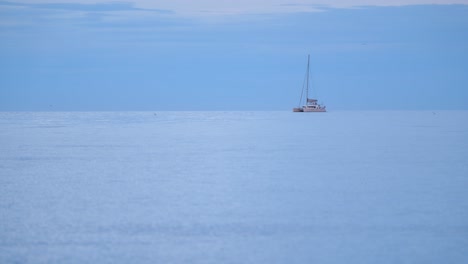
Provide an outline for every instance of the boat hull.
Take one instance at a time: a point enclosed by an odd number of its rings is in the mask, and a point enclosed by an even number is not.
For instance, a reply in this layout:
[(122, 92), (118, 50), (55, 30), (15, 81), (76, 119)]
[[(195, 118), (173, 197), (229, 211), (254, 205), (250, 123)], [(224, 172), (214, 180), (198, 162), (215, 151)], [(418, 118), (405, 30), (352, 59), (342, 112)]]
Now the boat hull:
[(297, 108), (293, 108), (293, 112), (326, 112), (326, 108), (317, 108), (301, 107), (295, 107)]
[(322, 108), (318, 108), (312, 109), (308, 108), (304, 108), (303, 111), (304, 112), (326, 112), (326, 109)]

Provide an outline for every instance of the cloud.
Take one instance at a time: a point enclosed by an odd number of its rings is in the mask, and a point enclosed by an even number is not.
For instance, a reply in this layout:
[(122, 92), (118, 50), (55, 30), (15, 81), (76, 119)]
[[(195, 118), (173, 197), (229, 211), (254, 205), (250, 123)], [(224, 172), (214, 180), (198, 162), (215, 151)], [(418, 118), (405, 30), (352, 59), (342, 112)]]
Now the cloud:
[(143, 11), (163, 13), (172, 13), (172, 11), (168, 10), (149, 8), (137, 8), (134, 3), (126, 2), (103, 2), (95, 1), (94, 3), (80, 2), (71, 3), (55, 2), (34, 3), (26, 2), (0, 1), (0, 6), (20, 7), (24, 7), (40, 9), (71, 11), (98, 12), (126, 11)]
[(9, 1), (0, 1), (0, 5), (18, 6), (44, 9), (57, 10), (94, 12), (129, 11), (147, 11), (163, 13), (172, 13), (179, 16), (194, 17), (211, 17), (232, 15), (294, 13), (313, 12), (323, 10), (330, 8), (352, 8), (366, 6), (394, 6), (417, 5), (427, 5), (438, 4), (442, 5), (457, 4), (463, 4), (468, 5), (468, 0), (357, 0), (238, 0), (234, 1), (230, 0), (165, 0), (161, 1), (147, 0), (131, 0), (128, 2), (118, 2), (106, 0), (75, 0), (75, 2), (70, 3), (63, 0), (39, 0), (25, 0), (11, 0)]
[(17, 28), (23, 26), (30, 26), (50, 24), (55, 24), (59, 27), (62, 23), (73, 23), (83, 25), (92, 25), (96, 26), (109, 25), (109, 23), (138, 21), (147, 17), (155, 18), (156, 17), (166, 17), (171, 16), (174, 12), (170, 10), (148, 7), (137, 7), (136, 3), (128, 2), (91, 1), (85, 0), (76, 0), (69, 2), (49, 0), (33, 1), (28, 0), (14, 1), (16, 0), (4, 1), (0, 0), (0, 27), (4, 29), (7, 28)]
[[(198, 16), (221, 15), (254, 14), (296, 13), (297, 12), (312, 12), (328, 8), (351, 8), (363, 6), (395, 6), (439, 4), (443, 5), (452, 4), (468, 4), (468, 0), (234, 0), (236, 1), (228, 0), (167, 0), (163, 1), (143, 0), (134, 0), (135, 5), (142, 8), (158, 8), (170, 10), (174, 10), (178, 15)], [(92, 0), (81, 0), (84, 1), (94, 1)]]

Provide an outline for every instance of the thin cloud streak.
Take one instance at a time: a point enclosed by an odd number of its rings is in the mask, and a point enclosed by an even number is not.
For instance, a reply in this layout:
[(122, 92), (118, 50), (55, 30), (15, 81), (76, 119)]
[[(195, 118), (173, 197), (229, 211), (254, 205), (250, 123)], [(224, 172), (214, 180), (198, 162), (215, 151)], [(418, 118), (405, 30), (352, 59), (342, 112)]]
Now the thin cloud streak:
[[(234, 1), (222, 0), (199, 0), (195, 1), (189, 0), (168, 0), (164, 1), (142, 0), (134, 0), (135, 5), (142, 8), (156, 8), (170, 10), (174, 10), (177, 15), (205, 17), (204, 16), (259, 14), (295, 13), (310, 12), (314, 12), (329, 8), (353, 8), (367, 6), (397, 6), (420, 5), (431, 5), (436, 4), (440, 5), (463, 4), (468, 5), (468, 0), (369, 0), (275, 0), (238, 0)], [(92, 0), (81, 0), (84, 1), (94, 1)]]
[(12, 0), (7, 2), (3, 0), (3, 4), (7, 3), (19, 5), (26, 5), (31, 7), (85, 11), (143, 11), (172, 12), (178, 16), (201, 17), (224, 16), (258, 14), (267, 14), (290, 13), (315, 12), (329, 8), (353, 8), (367, 6), (397, 6), (420, 5), (442, 5), (461, 4), (468, 5), (468, 0), (395, 0), (391, 1), (385, 0), (284, 0), (238, 0), (234, 1), (220, 0), (168, 0), (164, 1), (142, 0), (134, 0), (130, 2), (115, 2), (107, 0), (76, 0), (74, 3), (64, 2), (64, 0), (44, 0), (40, 3), (36, 0), (24, 0), (18, 1)]
[(168, 10), (149, 8), (137, 8), (134, 3), (128, 2), (100, 2), (96, 1), (96, 3), (80, 3), (82, 2), (66, 3), (60, 2), (54, 3), (34, 3), (22, 2), (4, 1), (0, 1), (0, 6), (17, 7), (22, 7), (40, 9), (58, 10), (67, 11), (73, 11), (96, 12), (104, 12), (127, 11), (142, 11), (162, 13), (172, 13), (172, 11)]

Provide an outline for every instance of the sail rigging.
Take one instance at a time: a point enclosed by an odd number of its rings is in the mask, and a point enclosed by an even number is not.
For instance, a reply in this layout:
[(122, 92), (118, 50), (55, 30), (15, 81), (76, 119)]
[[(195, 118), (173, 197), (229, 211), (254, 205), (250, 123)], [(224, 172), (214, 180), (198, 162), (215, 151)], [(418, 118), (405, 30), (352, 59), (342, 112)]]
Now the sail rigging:
[[(293, 112), (326, 112), (326, 108), (324, 105), (318, 104), (318, 100), (317, 99), (309, 98), (309, 90), (310, 68), (310, 55), (308, 55), (307, 65), (306, 76), (301, 92), (301, 94), (298, 107), (293, 108)], [(306, 96), (305, 105), (301, 107), (299, 106), (301, 105), (304, 93), (304, 85), (305, 83)]]

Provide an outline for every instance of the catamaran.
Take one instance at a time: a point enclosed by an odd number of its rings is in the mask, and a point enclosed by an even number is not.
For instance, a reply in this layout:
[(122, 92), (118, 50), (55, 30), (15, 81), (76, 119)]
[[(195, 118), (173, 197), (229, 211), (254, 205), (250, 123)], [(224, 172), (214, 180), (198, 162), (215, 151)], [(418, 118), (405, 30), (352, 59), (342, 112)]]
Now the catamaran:
[(306, 86), (305, 84), (306, 90), (306, 98), (305, 103), (306, 104), (301, 107), (299, 106), (301, 105), (304, 91), (304, 85), (301, 92), (301, 96), (298, 107), (293, 108), (293, 112), (326, 112), (326, 106), (319, 104), (317, 99), (309, 98), (309, 80), (310, 66), (309, 68), (310, 62), (310, 55), (308, 55), (307, 71), (306, 78)]

